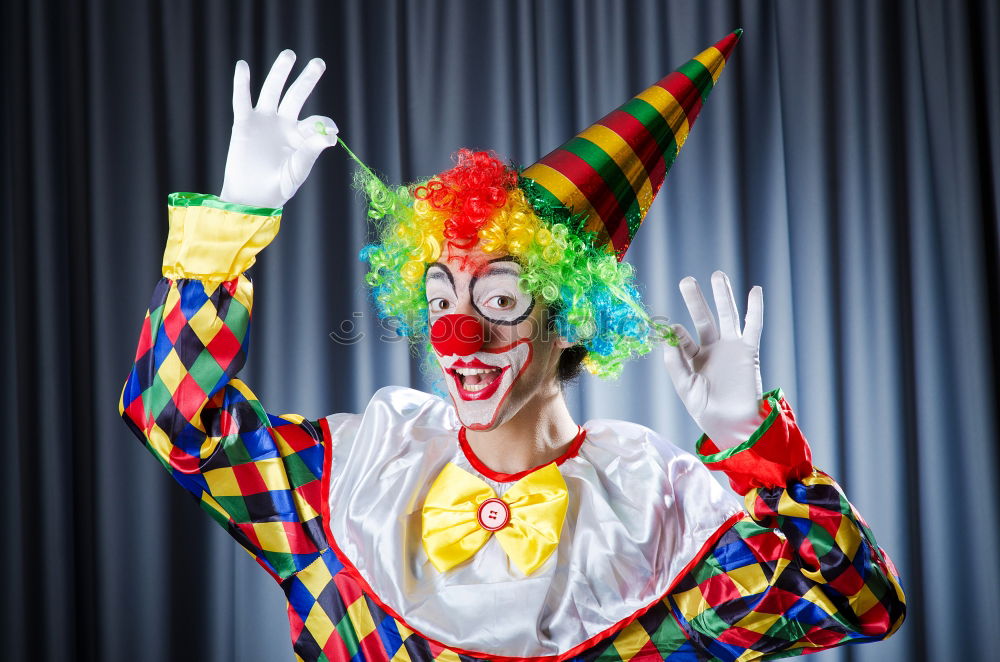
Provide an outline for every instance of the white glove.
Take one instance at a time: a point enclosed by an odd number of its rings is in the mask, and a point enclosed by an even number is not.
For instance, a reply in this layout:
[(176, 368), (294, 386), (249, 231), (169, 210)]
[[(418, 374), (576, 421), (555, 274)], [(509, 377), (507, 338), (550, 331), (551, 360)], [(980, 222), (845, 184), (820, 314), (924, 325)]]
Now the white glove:
[(259, 207), (280, 208), (292, 197), (307, 177), (320, 153), (337, 142), (337, 127), (330, 118), (315, 115), (299, 122), (298, 114), (325, 69), (325, 63), (319, 58), (311, 60), (281, 100), (281, 93), (296, 57), (293, 51), (285, 50), (278, 55), (263, 84), (256, 107), (251, 103), (249, 66), (242, 60), (237, 62), (234, 75), (233, 98), (234, 121), (221, 197), (225, 201)]
[(747, 440), (765, 418), (761, 413), (762, 383), (759, 364), (759, 346), (762, 327), (763, 300), (761, 286), (750, 289), (744, 330), (740, 331), (737, 308), (728, 277), (721, 271), (715, 271), (711, 280), (719, 321), (718, 327), (696, 280), (691, 277), (684, 278), (678, 285), (698, 333), (700, 344), (696, 343), (684, 327), (678, 324), (673, 327), (680, 341), (677, 347), (666, 345), (664, 360), (674, 386), (689, 413), (706, 435), (723, 451)]

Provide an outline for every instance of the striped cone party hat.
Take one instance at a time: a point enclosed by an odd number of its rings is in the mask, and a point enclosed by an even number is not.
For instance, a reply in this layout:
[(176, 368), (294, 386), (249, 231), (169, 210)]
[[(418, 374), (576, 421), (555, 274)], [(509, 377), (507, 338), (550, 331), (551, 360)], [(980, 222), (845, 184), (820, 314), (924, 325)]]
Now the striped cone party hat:
[(593, 233), (595, 244), (622, 259), (709, 94), (720, 76), (743, 30), (736, 30), (523, 171), (521, 183), (533, 205), (550, 209), (564, 207), (581, 222), (583, 231)]

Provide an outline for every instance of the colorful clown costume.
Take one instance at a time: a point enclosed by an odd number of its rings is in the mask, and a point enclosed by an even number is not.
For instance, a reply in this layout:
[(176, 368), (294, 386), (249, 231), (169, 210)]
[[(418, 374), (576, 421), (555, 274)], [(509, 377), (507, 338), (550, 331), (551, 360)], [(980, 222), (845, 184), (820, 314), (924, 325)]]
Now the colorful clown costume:
[[(702, 464), (641, 426), (613, 420), (588, 421), (568, 451), (555, 463), (513, 475), (493, 474), (465, 445), (451, 403), (401, 387), (380, 390), (362, 414), (338, 414), (319, 421), (269, 414), (237, 374), (247, 358), (253, 287), (244, 272), (277, 232), (281, 210), (244, 207), (208, 195), (176, 194), (170, 198), (170, 230), (163, 271), (142, 327), (134, 366), (122, 393), (120, 408), (127, 423), (176, 480), (279, 582), (287, 597), (292, 640), (297, 660), (751, 660), (885, 638), (901, 625), (906, 603), (893, 565), (833, 479), (812, 467), (808, 446), (779, 390), (765, 395), (766, 420), (745, 443), (721, 452), (705, 437), (697, 445), (701, 461), (726, 473), (735, 489), (745, 495), (746, 512), (716, 484)], [(565, 510), (549, 555), (502, 542), (500, 535), (479, 533), (478, 547), (443, 573), (430, 558), (422, 532), (425, 502), (438, 477), (447, 471), (456, 476), (434, 500), (464, 499), (448, 492), (453, 484), (472, 484), (475, 506), (491, 499), (501, 517), (523, 517), (516, 498), (503, 498), (533, 482), (565, 484)]]

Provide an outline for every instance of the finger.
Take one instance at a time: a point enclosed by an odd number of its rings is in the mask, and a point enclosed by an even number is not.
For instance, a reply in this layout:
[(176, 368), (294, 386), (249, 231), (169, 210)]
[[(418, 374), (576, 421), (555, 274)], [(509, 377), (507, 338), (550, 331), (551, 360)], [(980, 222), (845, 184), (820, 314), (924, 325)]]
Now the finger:
[(329, 117), (318, 115), (312, 115), (298, 122), (297, 126), (299, 134), (304, 140), (309, 138), (317, 134), (321, 134), (325, 136), (331, 146), (336, 144), (339, 130), (336, 123)]
[(325, 149), (331, 146), (328, 136), (316, 134), (304, 141), (302, 145), (292, 154), (287, 166), (283, 171), (281, 183), (282, 192), (290, 198), (307, 177), (320, 153)]
[(700, 347), (693, 339), (685, 327), (679, 324), (674, 324), (672, 328), (678, 340), (678, 346), (685, 358), (689, 360), (698, 354)]
[(759, 347), (763, 320), (763, 299), (762, 288), (759, 286), (754, 286), (750, 291), (748, 298), (747, 312), (743, 334), (743, 341), (748, 345), (752, 347)]
[(700, 345), (704, 346), (715, 342), (719, 337), (715, 322), (698, 283), (694, 278), (689, 276), (681, 280), (679, 286), (682, 295), (698, 334)]
[(256, 108), (260, 111), (276, 112), (281, 92), (296, 58), (294, 51), (287, 49), (279, 54), (272, 66), (261, 89)]
[(715, 271), (712, 275), (711, 281), (716, 307), (719, 317), (719, 330), (722, 339), (740, 338), (740, 329), (736, 304), (728, 276), (723, 271)]
[(305, 102), (325, 70), (325, 62), (319, 58), (315, 58), (310, 61), (302, 72), (291, 85), (282, 99), (278, 108), (278, 115), (291, 119), (296, 120)]
[(233, 82), (233, 95), (232, 100), (234, 119), (239, 119), (244, 117), (250, 113), (252, 106), (250, 91), (250, 74), (247, 62), (243, 60), (239, 60), (236, 64)]
[(692, 375), (690, 365), (679, 347), (675, 347), (665, 344), (663, 356), (664, 364), (670, 377), (675, 389), (683, 398), (683, 394), (687, 392)]

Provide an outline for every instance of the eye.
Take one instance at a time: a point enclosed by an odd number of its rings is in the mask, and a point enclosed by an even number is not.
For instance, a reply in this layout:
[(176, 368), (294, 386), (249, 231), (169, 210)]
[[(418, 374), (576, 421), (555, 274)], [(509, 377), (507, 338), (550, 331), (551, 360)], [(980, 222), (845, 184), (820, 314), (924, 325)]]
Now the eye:
[(506, 295), (496, 295), (487, 300), (487, 305), (491, 307), (506, 310), (513, 308), (515, 304), (515, 300), (513, 297)]
[(428, 305), (430, 313), (438, 313), (445, 312), (451, 309), (452, 304), (448, 299), (441, 297), (437, 297), (428, 301)]

